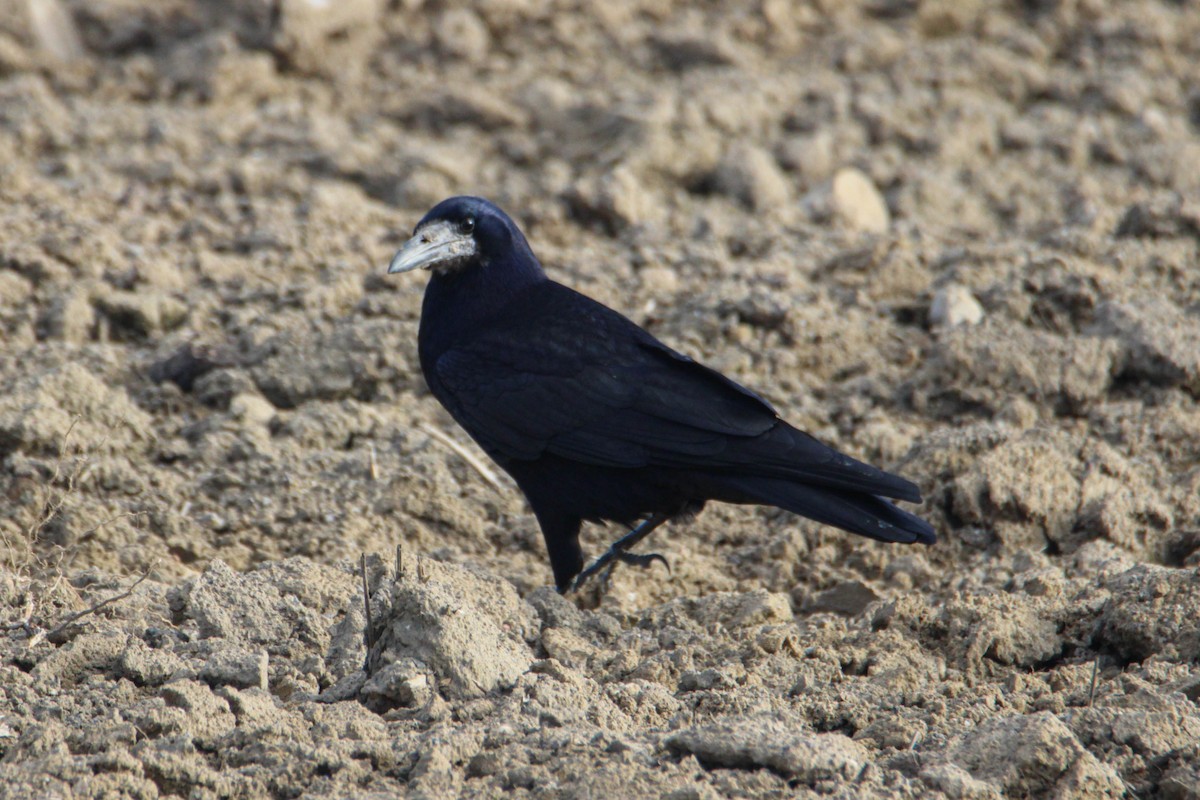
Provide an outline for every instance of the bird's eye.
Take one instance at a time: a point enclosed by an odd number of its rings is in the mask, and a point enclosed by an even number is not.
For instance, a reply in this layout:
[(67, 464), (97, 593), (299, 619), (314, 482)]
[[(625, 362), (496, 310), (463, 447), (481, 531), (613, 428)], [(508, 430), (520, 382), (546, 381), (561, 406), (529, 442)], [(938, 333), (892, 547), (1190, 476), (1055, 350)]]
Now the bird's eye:
[(473, 232), (475, 225), (475, 217), (467, 217), (459, 223), (460, 234), (468, 235)]

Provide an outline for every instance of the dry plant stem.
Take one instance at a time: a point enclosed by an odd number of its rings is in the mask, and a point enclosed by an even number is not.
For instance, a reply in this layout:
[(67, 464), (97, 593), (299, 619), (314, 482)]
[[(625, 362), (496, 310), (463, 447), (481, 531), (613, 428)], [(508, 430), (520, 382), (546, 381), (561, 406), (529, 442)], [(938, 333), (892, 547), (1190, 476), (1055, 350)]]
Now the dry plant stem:
[(491, 469), (477, 457), (445, 433), (431, 426), (423, 424), (419, 427), (437, 441), (447, 447), (458, 455), (470, 466), (477, 471), (484, 480), (498, 492), (502, 492), (503, 488), (495, 472)]
[(136, 588), (148, 578), (151, 570), (147, 570), (124, 591), (105, 599), (69, 616), (44, 635), (48, 637), (53, 637), (63, 631), (69, 626), (85, 616), (92, 614), (105, 607), (114, 603), (130, 597)]
[[(57, 515), (63, 504), (74, 488), (75, 480), (78, 474), (78, 469), (69, 476), (66, 491), (59, 495), (53, 503), (47, 503), (43, 516), (28, 529), (28, 535), (31, 541), (38, 531)], [(71, 421), (67, 431), (64, 435), (62, 444), (47, 486), (51, 488), (58, 479), (61, 473), (62, 462), (65, 456), (69, 439), (81, 417), (75, 416)]]
[(374, 644), (371, 603), (371, 595), (368, 581), (365, 552), (360, 555), (360, 572), (362, 585), (365, 617), (364, 630), (364, 643), (369, 657), (370, 652)]
[(2, 543), (10, 554), (10, 567), (18, 571), (23, 567), (27, 568), (41, 560), (34, 551), (33, 543), (39, 533), (49, 522), (55, 518), (75, 488), (75, 483), (83, 467), (76, 468), (68, 477), (66, 489), (56, 497), (51, 498), (52, 487), (59, 479), (62, 473), (62, 464), (66, 455), (68, 442), (80, 419), (73, 417), (65, 434), (52, 472), (44, 487), (44, 498), (41, 504), (43, 510), (36, 520), (29, 525), (25, 532), (25, 545), (27, 552), (21, 559), (24, 563), (18, 564), (12, 555), (13, 547), (7, 536), (3, 537)]

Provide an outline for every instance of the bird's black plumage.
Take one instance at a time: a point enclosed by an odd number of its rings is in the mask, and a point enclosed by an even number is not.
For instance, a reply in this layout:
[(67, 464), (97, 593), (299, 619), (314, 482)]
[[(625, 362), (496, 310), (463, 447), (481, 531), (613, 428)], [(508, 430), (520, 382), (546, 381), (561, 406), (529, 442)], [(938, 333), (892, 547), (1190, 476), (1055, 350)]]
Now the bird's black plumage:
[[(709, 500), (777, 506), (821, 522), (882, 541), (934, 543), (932, 526), (883, 498), (920, 502), (919, 489), (908, 481), (837, 452), (784, 422), (767, 402), (753, 392), (672, 349), (619, 313), (546, 277), (521, 231), (498, 207), (481, 198), (455, 197), (438, 204), (419, 223), (413, 237), (392, 262), (390, 273), (425, 267), (433, 272), (425, 293), (419, 332), (419, 359), (430, 390), (480, 446), (515, 479), (530, 503), (542, 529), (558, 589), (565, 590), (584, 567), (578, 537), (582, 521), (613, 521), (630, 526), (650, 516), (651, 524), (635, 540), (666, 518), (696, 512)], [(621, 560), (647, 559), (614, 552)]]

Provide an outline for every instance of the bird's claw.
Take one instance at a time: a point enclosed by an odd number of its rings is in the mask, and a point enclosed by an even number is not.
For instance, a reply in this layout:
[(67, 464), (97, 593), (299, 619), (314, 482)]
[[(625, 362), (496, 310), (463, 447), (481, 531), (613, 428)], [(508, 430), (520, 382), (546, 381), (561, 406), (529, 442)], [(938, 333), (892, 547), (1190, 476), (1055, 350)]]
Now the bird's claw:
[(669, 575), (673, 573), (668, 561), (664, 556), (658, 553), (638, 554), (620, 551), (616, 557), (620, 562), (643, 568), (647, 568), (656, 562), (662, 563), (667, 570)]
[(577, 576), (572, 586), (572, 590), (577, 591), (593, 576), (604, 570), (603, 582), (607, 585), (613, 568), (617, 562), (625, 563), (642, 568), (647, 568), (656, 562), (662, 563), (670, 575), (672, 571), (668, 561), (665, 557), (657, 553), (640, 554), (632, 553), (622, 549), (610, 548)]

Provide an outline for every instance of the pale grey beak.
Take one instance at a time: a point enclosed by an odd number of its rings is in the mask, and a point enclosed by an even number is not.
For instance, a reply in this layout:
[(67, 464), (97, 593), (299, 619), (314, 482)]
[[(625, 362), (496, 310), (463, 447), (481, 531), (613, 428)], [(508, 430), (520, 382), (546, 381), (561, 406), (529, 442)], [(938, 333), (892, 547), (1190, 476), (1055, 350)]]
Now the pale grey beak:
[(418, 269), (435, 269), (442, 270), (454, 268), (476, 254), (476, 245), (471, 233), (461, 233), (449, 222), (439, 221), (420, 227), (411, 238), (403, 245), (390, 262), (387, 272), (391, 274), (407, 272)]

